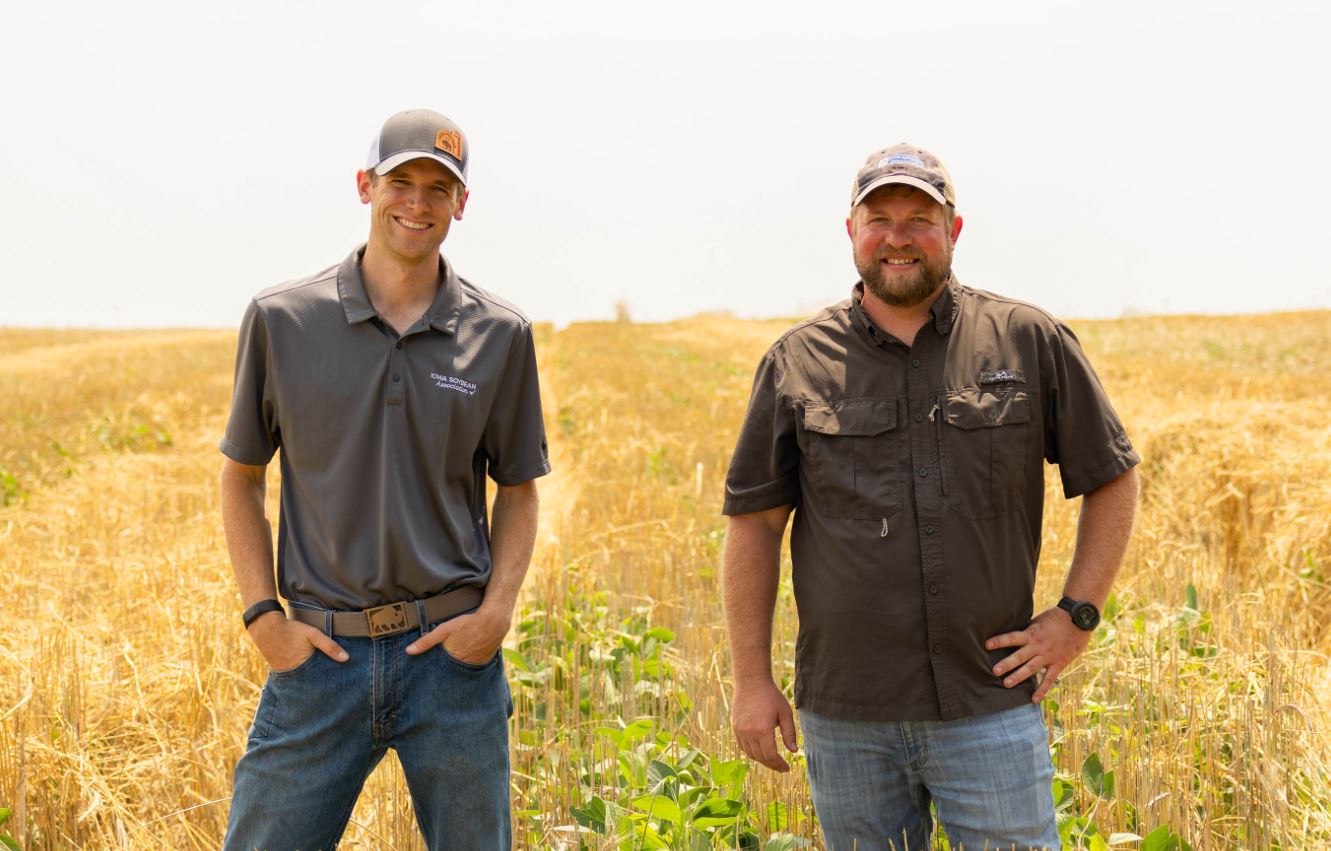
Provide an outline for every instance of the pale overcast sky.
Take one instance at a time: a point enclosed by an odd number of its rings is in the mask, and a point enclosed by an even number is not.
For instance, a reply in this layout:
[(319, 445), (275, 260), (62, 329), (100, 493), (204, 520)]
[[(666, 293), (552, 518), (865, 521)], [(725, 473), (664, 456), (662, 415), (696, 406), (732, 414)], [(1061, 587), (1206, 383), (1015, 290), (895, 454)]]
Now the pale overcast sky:
[(1065, 317), (1117, 316), (1127, 312), (1245, 312), (1331, 306), (1331, 263), (1320, 237), (1331, 180), (1327, 95), (1331, 72), (1331, 4), (1324, 2), (969, 2), (571, 4), (142, 2), (7, 4), (1, 74), (0, 223), (0, 326), (234, 326), (254, 291), (337, 263), (368, 231), (368, 218), (354, 191), (354, 175), (381, 120), (400, 109), (428, 106), (457, 120), (472, 143), (471, 201), (443, 248), (461, 274), (546, 321), (610, 318), (619, 299), (642, 321), (724, 309), (743, 316), (797, 315), (844, 297), (856, 277), (843, 227), (853, 175), (869, 151), (904, 139), (932, 150), (949, 166), (965, 224), (954, 265), (963, 282), (1035, 302)]

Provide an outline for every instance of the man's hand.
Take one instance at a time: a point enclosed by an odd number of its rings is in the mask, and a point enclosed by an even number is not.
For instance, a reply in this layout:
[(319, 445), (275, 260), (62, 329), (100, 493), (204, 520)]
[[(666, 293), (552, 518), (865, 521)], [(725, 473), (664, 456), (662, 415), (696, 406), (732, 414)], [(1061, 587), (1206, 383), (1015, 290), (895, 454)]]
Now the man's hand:
[(1059, 675), (1088, 645), (1091, 633), (1077, 628), (1066, 611), (1055, 607), (1042, 612), (1034, 618), (1027, 629), (1001, 634), (988, 639), (985, 646), (989, 650), (1008, 647), (1019, 648), (994, 666), (993, 673), (1003, 678), (1004, 687), (1011, 688), (1033, 676), (1043, 669), (1044, 673), (1031, 701), (1038, 704), (1055, 684)]
[(311, 626), (287, 619), (281, 612), (270, 612), (262, 615), (251, 623), (248, 629), (252, 639), (273, 672), (280, 672), (292, 670), (302, 664), (316, 651), (322, 652), (336, 661), (345, 662), (349, 657), (345, 650), (322, 631)]
[(792, 707), (770, 678), (764, 681), (747, 684), (736, 683), (732, 708), (732, 726), (737, 740), (745, 754), (774, 771), (786, 772), (790, 770), (790, 765), (780, 754), (773, 731), (778, 728), (787, 750), (793, 753), (799, 750)]
[(416, 655), (423, 653), (436, 645), (443, 645), (447, 653), (459, 661), (475, 665), (483, 665), (495, 656), (511, 626), (511, 618), (501, 616), (494, 609), (488, 610), (483, 606), (471, 614), (460, 615), (444, 622), (406, 648), (407, 654)]

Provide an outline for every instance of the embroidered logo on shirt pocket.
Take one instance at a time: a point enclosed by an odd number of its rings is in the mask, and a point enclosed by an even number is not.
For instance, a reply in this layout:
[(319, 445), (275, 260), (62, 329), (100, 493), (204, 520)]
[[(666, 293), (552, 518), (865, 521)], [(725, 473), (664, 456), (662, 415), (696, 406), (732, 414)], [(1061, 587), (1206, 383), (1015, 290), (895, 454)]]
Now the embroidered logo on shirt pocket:
[(942, 402), (943, 420), (950, 428), (943, 429), (943, 461), (951, 502), (962, 514), (975, 518), (1003, 515), (1017, 508), (1024, 492), (1031, 406), (1027, 391), (1005, 388), (969, 387), (949, 392)]
[(813, 491), (805, 497), (815, 512), (825, 517), (884, 521), (902, 507), (902, 486), (900, 464), (902, 435), (898, 431), (897, 400), (893, 398), (853, 398), (823, 402), (807, 401), (803, 407), (799, 437), (802, 452), (801, 472)]

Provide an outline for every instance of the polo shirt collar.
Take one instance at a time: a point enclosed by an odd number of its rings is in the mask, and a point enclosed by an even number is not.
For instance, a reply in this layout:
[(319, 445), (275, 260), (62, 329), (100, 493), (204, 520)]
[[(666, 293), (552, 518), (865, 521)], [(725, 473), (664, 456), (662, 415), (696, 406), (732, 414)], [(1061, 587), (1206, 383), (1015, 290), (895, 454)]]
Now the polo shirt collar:
[[(362, 244), (350, 253), (340, 266), (337, 275), (337, 283), (340, 301), (348, 324), (356, 324), (378, 316), (377, 312), (370, 301), (365, 289), (360, 267), (366, 246)], [(461, 309), (461, 287), (459, 279), (446, 259), (440, 254), (440, 286), (426, 314), (429, 327), (446, 334), (452, 334), (456, 329)]]

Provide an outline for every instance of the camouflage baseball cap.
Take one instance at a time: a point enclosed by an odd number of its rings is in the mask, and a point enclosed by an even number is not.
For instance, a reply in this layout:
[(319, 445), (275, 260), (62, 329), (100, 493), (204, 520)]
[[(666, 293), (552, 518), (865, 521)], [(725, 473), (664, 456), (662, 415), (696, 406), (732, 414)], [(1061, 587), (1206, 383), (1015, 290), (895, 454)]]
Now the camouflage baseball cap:
[(852, 191), (852, 208), (860, 204), (873, 190), (888, 184), (902, 184), (916, 187), (924, 191), (941, 204), (956, 207), (954, 188), (949, 174), (937, 157), (927, 151), (906, 143), (900, 143), (871, 153), (857, 174)]
[(373, 170), (382, 176), (404, 162), (419, 158), (428, 158), (440, 163), (466, 185), (469, 148), (461, 129), (447, 117), (429, 110), (407, 110), (389, 117), (373, 140), (367, 158), (366, 171)]

